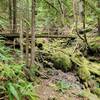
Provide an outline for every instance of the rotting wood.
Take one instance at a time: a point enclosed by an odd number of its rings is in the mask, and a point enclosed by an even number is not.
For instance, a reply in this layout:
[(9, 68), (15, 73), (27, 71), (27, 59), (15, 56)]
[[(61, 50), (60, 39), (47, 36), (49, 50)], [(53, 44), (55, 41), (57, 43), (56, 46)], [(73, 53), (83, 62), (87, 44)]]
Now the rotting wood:
[[(36, 34), (36, 36), (34, 37), (39, 38), (76, 38), (76, 36), (74, 35), (44, 35)], [(21, 33), (16, 33), (12, 34), (8, 33), (0, 33), (0, 36), (7, 38), (19, 38), (19, 34)], [(25, 38), (25, 35), (24, 36)]]

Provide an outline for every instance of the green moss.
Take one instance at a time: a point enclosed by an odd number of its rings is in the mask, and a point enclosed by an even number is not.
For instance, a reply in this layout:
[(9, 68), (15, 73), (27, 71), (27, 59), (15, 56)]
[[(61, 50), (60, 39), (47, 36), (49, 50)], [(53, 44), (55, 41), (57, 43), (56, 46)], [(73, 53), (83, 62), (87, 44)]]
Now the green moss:
[(78, 68), (78, 74), (81, 79), (85, 81), (89, 80), (90, 78), (90, 73), (87, 66), (82, 66)]
[(79, 76), (82, 80), (86, 80), (90, 77), (90, 73), (93, 74), (100, 76), (100, 64), (98, 63), (91, 62), (83, 56), (78, 54), (73, 54), (75, 55), (72, 55), (71, 59), (78, 67), (78, 74)]
[(93, 63), (91, 62), (88, 67), (90, 72), (96, 75), (100, 76), (100, 64), (98, 63)]
[(100, 88), (96, 88), (93, 90), (93, 94), (94, 93), (100, 97)]
[(93, 94), (88, 90), (84, 90), (78, 95), (86, 98), (88, 99), (86, 100), (100, 100), (95, 94)]
[(78, 52), (77, 52), (73, 54), (72, 53), (71, 59), (76, 65), (81, 66), (87, 66), (90, 62), (89, 63), (88, 58), (87, 60), (79, 50)]
[(52, 57), (54, 64), (55, 67), (59, 69), (59, 68), (63, 70), (67, 71), (71, 68), (72, 64), (71, 60), (69, 56), (59, 51), (59, 52), (54, 53)]
[(89, 42), (90, 42), (90, 46), (94, 49), (100, 48), (100, 37), (99, 36), (97, 37), (92, 38)]

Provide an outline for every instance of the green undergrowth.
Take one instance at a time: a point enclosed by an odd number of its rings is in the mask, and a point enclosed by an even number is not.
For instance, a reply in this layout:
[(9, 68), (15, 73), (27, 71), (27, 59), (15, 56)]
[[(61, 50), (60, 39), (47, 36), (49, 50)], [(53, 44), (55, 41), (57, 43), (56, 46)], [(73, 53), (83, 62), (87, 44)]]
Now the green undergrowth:
[[(13, 50), (9, 48), (4, 45), (3, 41), (0, 41), (0, 99), (2, 98), (4, 100), (16, 100), (14, 99), (19, 100), (23, 100), (21, 99), (26, 100), (26, 99), (29, 100), (37, 100), (38, 98), (37, 94), (36, 93), (35, 88), (33, 84), (33, 82), (31, 82), (27, 81), (26, 77), (24, 76), (26, 76), (23, 70), (25, 66), (25, 64), (24, 63), (20, 61), (16, 61), (16, 58), (13, 57), (19, 56), (20, 58), (19, 54), (20, 54), (18, 50)], [(11, 53), (14, 52), (14, 54)]]
[(59, 81), (57, 81), (56, 86), (57, 90), (63, 93), (67, 90), (71, 89), (72, 85), (71, 83), (67, 83), (63, 80)]
[[(72, 40), (70, 44), (69, 38), (66, 42), (66, 40), (61, 40), (57, 39), (59, 40), (54, 40), (48, 43), (49, 42), (46, 42), (39, 40), (40, 43), (44, 43), (41, 45), (43, 46), (41, 50), (41, 48), (37, 48), (36, 53), (36, 61), (41, 64), (45, 67), (51, 67), (51, 68), (55, 67), (55, 68), (63, 70), (65, 72), (72, 71), (74, 70), (79, 78), (81, 83), (84, 84), (85, 88), (89, 88), (89, 89), (91, 93), (97, 95), (99, 98), (100, 86), (100, 63), (98, 62), (94, 62), (90, 61), (84, 56), (82, 52), (80, 52), (80, 48), (78, 48), (77, 43), (77, 42), (72, 43)], [(34, 86), (34, 77), (38, 69), (34, 69), (37, 67), (34, 67), (30, 70), (27, 69), (24, 63), (25, 62), (18, 61), (18, 60), (20, 56), (20, 51), (16, 50), (12, 50), (12, 49), (5, 46), (4, 45), (3, 41), (1, 42), (0, 43), (0, 97), (9, 99), (10, 100), (16, 99), (18, 100), (27, 99), (32, 100), (36, 100), (39, 98), (36, 93)], [(61, 91), (63, 92), (65, 90), (70, 88), (70, 85), (65, 83), (65, 82), (60, 81), (62, 82), (58, 82), (56, 87)], [(96, 51), (99, 47), (95, 42), (92, 41), (88, 42), (91, 43), (91, 47), (96, 47)], [(31, 76), (31, 80), (33, 79), (33, 81), (29, 82), (30, 78), (27, 76)], [(98, 41), (98, 39), (95, 40)], [(93, 85), (92, 83), (93, 81)]]

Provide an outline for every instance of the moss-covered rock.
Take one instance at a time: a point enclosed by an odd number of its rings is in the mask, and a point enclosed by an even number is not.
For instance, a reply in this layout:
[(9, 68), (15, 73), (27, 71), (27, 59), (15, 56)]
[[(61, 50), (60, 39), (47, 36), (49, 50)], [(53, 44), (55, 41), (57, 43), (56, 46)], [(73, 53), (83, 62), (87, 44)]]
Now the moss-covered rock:
[[(87, 75), (88, 77), (90, 73), (93, 74), (100, 76), (100, 64), (98, 63), (91, 62), (83, 56), (78, 54), (74, 55), (76, 54), (72, 55), (71, 59), (78, 67), (78, 73), (81, 79), (81, 75), (83, 78), (82, 77), (83, 81), (86, 77)], [(84, 75), (85, 75), (85, 76), (84, 77)]]
[(100, 97), (100, 88), (95, 88), (93, 92), (94, 93)]
[(93, 63), (91, 62), (88, 67), (90, 72), (96, 75), (100, 76), (100, 64), (98, 63)]
[(78, 95), (86, 98), (88, 99), (86, 100), (100, 100), (97, 96), (98, 95), (93, 94), (88, 90), (84, 90)]
[(84, 81), (86, 81), (90, 79), (90, 75), (91, 75), (89, 71), (87, 66), (82, 66), (78, 68), (78, 74), (80, 78)]
[(52, 59), (54, 64), (54, 67), (58, 68), (56, 69), (61, 69), (65, 71), (69, 71), (67, 70), (71, 69), (72, 63), (70, 57), (62, 52), (58, 51), (58, 52), (53, 53)]

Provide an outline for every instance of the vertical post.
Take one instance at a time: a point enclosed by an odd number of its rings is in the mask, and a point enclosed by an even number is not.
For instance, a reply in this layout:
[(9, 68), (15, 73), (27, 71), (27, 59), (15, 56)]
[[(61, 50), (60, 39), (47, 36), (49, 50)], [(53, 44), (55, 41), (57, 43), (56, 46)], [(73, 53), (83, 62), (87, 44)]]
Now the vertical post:
[(31, 36), (32, 34), (31, 39), (31, 65), (32, 67), (35, 62), (35, 0), (32, 0), (32, 14), (31, 18), (32, 16), (31, 20), (32, 24), (31, 25)]

